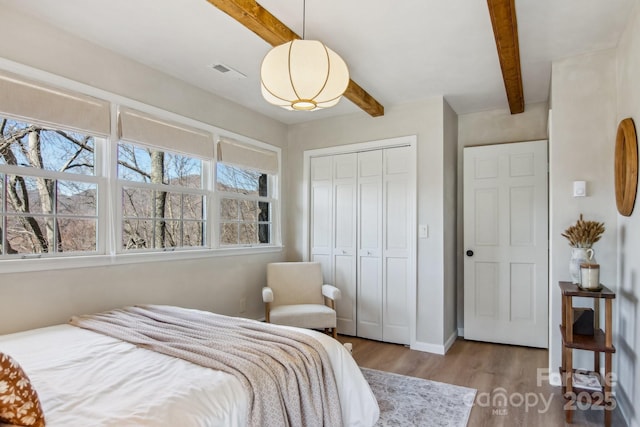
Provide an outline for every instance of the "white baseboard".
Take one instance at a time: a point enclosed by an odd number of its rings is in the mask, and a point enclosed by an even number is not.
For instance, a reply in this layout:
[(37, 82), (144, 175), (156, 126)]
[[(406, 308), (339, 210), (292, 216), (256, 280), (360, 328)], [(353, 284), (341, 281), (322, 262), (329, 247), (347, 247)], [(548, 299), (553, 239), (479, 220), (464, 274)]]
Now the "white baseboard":
[(423, 342), (417, 341), (409, 347), (414, 350), (437, 354), (440, 355), (444, 355), (454, 343), (457, 337), (457, 333), (454, 331), (444, 344), (445, 345), (434, 344)]
[(443, 345), (439, 345), (422, 342), (417, 341), (409, 347), (414, 350), (431, 353), (441, 355), (445, 355), (445, 349)]
[(449, 350), (454, 343), (456, 339), (458, 336), (458, 335), (455, 330), (447, 340), (444, 345), (444, 347), (445, 355), (448, 350)]

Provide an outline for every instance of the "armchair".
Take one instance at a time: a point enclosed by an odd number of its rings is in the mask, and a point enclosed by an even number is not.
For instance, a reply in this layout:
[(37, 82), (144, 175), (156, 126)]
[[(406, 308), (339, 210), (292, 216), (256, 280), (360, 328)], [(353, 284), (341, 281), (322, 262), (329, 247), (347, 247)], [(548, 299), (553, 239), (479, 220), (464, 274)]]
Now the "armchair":
[(265, 305), (265, 317), (267, 322), (284, 325), (306, 328), (332, 330), (333, 337), (337, 338), (337, 320), (334, 302), (342, 296), (340, 290), (332, 285), (324, 284), (320, 263), (314, 262), (283, 262), (267, 264), (267, 286), (263, 288), (262, 294)]

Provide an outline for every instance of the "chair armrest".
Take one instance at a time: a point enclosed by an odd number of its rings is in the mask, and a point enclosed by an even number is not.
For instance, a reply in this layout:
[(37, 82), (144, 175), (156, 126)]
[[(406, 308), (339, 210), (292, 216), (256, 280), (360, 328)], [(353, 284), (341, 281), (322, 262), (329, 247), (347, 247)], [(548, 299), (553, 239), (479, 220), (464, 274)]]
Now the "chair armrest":
[(322, 287), (322, 292), (323, 296), (335, 301), (341, 298), (341, 291), (336, 287), (328, 284), (324, 284)]
[(263, 287), (262, 290), (262, 294), (263, 302), (265, 303), (269, 303), (273, 302), (274, 297), (272, 289), (269, 287)]

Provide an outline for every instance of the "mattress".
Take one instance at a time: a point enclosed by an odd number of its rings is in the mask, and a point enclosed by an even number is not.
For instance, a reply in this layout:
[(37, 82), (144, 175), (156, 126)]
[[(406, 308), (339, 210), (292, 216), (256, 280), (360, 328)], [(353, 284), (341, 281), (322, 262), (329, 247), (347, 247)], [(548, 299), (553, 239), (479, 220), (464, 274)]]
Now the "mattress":
[[(48, 427), (99, 426), (246, 426), (248, 398), (241, 384), (234, 376), (149, 350), (97, 333), (69, 325), (58, 325), (9, 335), (0, 336), (0, 349), (18, 361), (29, 377), (40, 398)], [(315, 331), (292, 328), (318, 339), (327, 350), (337, 383), (344, 426), (372, 426), (378, 420), (379, 410), (375, 397), (351, 355), (340, 343), (328, 336)], [(275, 325), (274, 328), (289, 328)]]

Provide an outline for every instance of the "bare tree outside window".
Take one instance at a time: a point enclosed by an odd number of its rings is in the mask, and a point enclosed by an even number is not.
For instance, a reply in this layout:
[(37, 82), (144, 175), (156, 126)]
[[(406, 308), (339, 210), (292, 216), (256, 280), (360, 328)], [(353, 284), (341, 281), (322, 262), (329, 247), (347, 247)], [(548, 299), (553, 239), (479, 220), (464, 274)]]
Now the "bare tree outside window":
[(272, 201), (270, 200), (268, 175), (261, 172), (222, 163), (217, 163), (216, 190), (222, 193), (219, 206), (220, 212), (220, 246), (267, 244), (271, 243), (272, 213)]
[(76, 132), (57, 129), (0, 117), (0, 255), (35, 254), (69, 252), (96, 252), (97, 212), (97, 184), (87, 177), (94, 177), (95, 151), (94, 137)]
[[(106, 234), (106, 230), (98, 231), (98, 196), (104, 177), (97, 174), (96, 167), (107, 144), (97, 137), (80, 132), (0, 116), (0, 258), (66, 254), (95, 254), (100, 246), (97, 236)], [(120, 141), (117, 150), (117, 187), (120, 199), (120, 248), (124, 251), (153, 251), (186, 248), (204, 248), (207, 244), (207, 199), (212, 189), (206, 188), (203, 160), (163, 149)], [(217, 234), (219, 246), (249, 246), (273, 244), (274, 197), (272, 187), (275, 177), (262, 172), (219, 162), (216, 168), (215, 191), (219, 194)], [(107, 224), (108, 228), (119, 225)]]
[(118, 147), (118, 178), (124, 182), (122, 189), (122, 248), (126, 250), (161, 249), (184, 247), (202, 247), (205, 243), (205, 220), (204, 210), (206, 199), (202, 181), (202, 161), (193, 157), (177, 154), (162, 150), (121, 142)]

